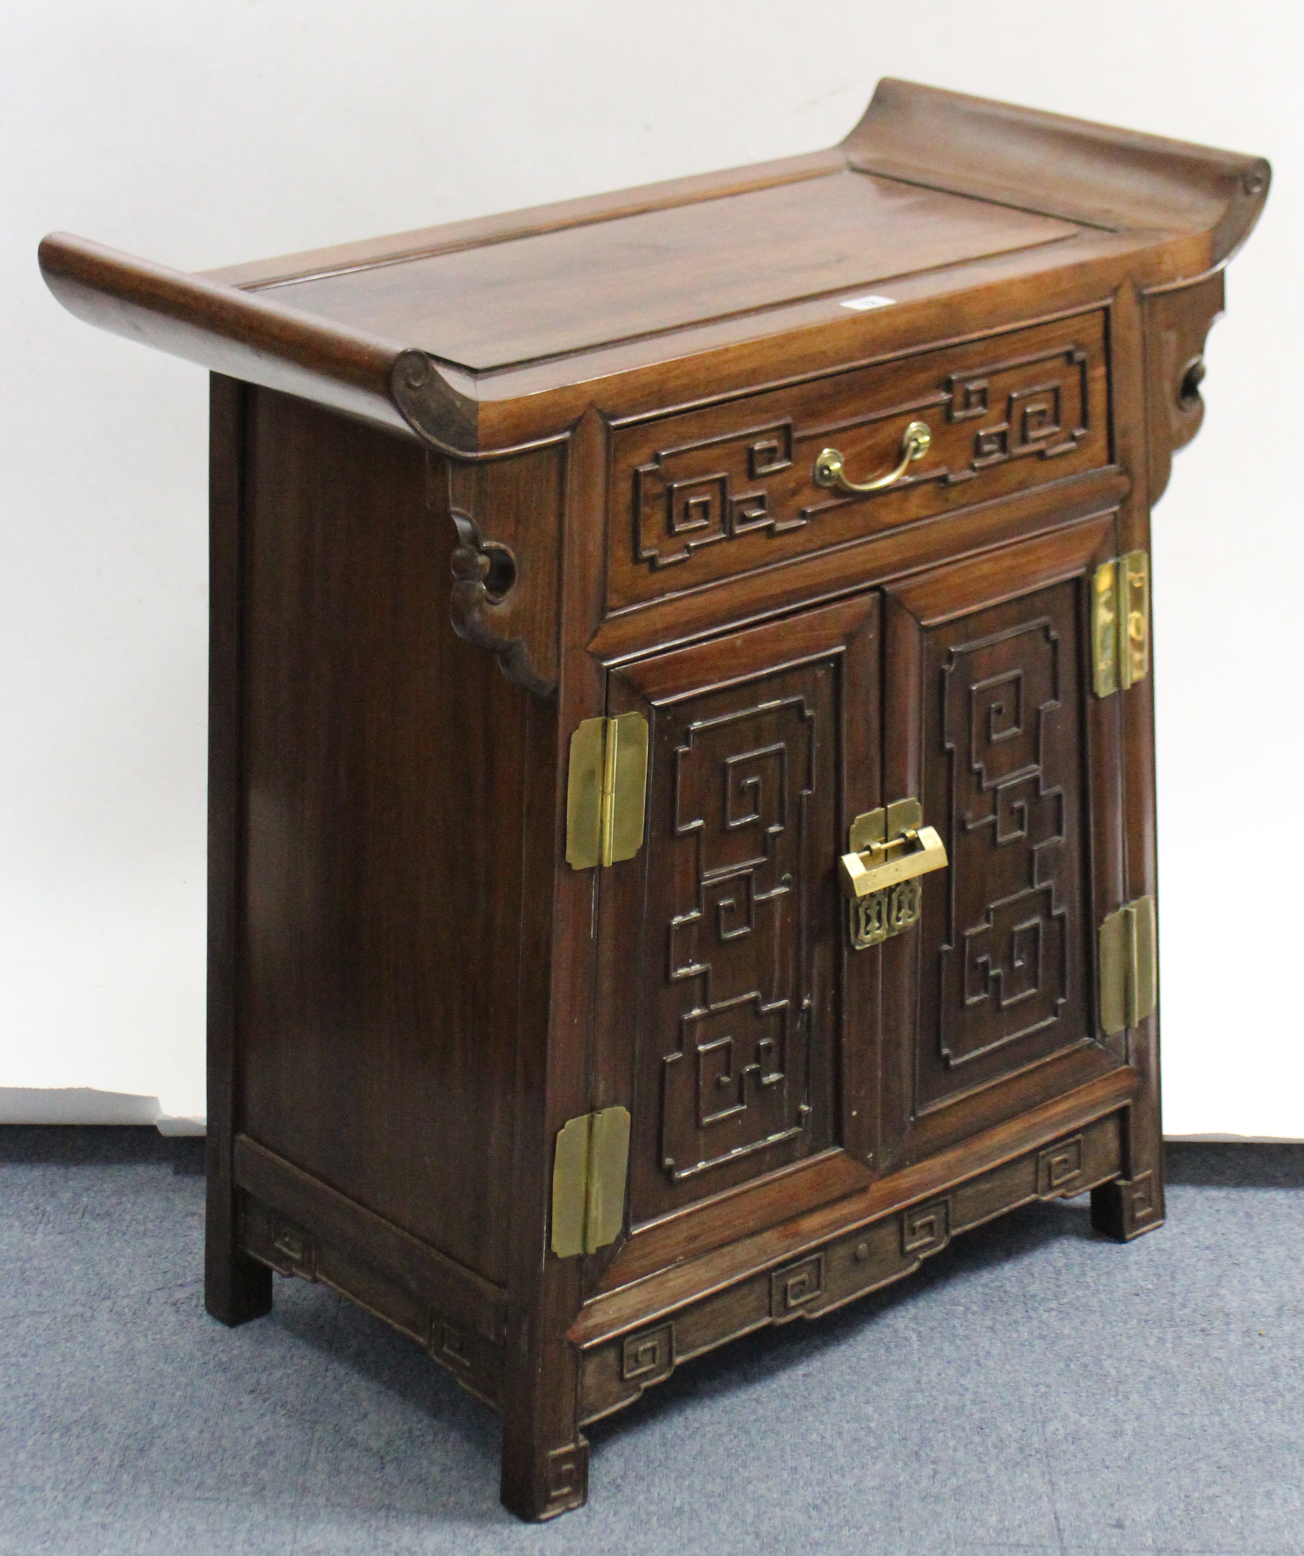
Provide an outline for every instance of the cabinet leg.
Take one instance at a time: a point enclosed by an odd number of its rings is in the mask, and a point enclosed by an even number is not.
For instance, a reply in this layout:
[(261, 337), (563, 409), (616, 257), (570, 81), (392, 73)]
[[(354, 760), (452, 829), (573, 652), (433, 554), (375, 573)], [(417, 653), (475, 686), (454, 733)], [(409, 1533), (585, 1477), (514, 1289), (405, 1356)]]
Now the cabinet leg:
[(246, 1255), (236, 1252), (223, 1261), (206, 1253), (205, 1268), (205, 1306), (208, 1313), (230, 1327), (235, 1327), (268, 1313), (272, 1306), (272, 1271)]
[(1159, 1128), (1158, 1109), (1145, 1107), (1146, 1099), (1143, 1095), (1128, 1113), (1124, 1135), (1126, 1175), (1091, 1190), (1091, 1219), (1094, 1230), (1118, 1241), (1128, 1241), (1163, 1224), (1165, 1212), (1162, 1139)]
[(1130, 1178), (1114, 1180), (1091, 1190), (1091, 1222), (1095, 1230), (1118, 1241), (1127, 1241), (1161, 1225), (1164, 1219), (1162, 1207), (1162, 1174), (1147, 1168)]
[(205, 1304), (208, 1314), (233, 1327), (266, 1314), (272, 1306), (272, 1270), (250, 1258), (238, 1245), (230, 1153), (222, 1150), (222, 1132), (215, 1130), (209, 1134), (206, 1167)]
[(503, 1398), (503, 1438), (500, 1493), (503, 1504), (519, 1517), (533, 1522), (584, 1506), (588, 1493), (589, 1443), (579, 1431), (577, 1417), (577, 1356), (565, 1336), (567, 1315), (578, 1309), (578, 1260), (558, 1261), (549, 1256), (537, 1294), (539, 1304), (532, 1313), (527, 1310), (508, 1322), (508, 1365)]
[(583, 1506), (588, 1499), (589, 1442), (577, 1430), (570, 1444), (549, 1448), (514, 1431), (512, 1422), (505, 1419), (500, 1500), (510, 1511), (525, 1520), (540, 1521)]

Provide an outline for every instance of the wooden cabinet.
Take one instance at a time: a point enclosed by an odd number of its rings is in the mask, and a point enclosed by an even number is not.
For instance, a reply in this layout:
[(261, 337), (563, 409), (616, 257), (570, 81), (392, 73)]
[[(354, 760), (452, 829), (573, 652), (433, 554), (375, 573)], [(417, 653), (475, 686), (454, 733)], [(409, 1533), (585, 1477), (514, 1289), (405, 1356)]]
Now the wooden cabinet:
[(694, 1355), (759, 1326), (815, 1316), (908, 1273), (965, 1229), (1028, 1201), (1090, 1191), (1096, 1228), (1123, 1240), (1162, 1222), (1148, 516), (1177, 449), (1199, 429), (1202, 341), (1222, 302), (1221, 269), (1266, 198), (1266, 163), (885, 81), (859, 126), (829, 153), (196, 278), (60, 236), (41, 247), (46, 280), (71, 310), (213, 370), (208, 1308), (230, 1324), (267, 1311), (273, 1270), (325, 1281), (395, 1325), (504, 1416), (503, 1499), (523, 1516), (546, 1517), (584, 1501), (587, 1422), (623, 1406)]

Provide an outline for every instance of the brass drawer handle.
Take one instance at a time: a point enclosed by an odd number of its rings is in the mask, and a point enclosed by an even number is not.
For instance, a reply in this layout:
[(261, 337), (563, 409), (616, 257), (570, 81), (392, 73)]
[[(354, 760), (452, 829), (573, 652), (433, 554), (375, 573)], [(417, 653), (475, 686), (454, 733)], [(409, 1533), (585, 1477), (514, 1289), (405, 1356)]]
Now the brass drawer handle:
[(845, 475), (842, 453), (835, 448), (825, 448), (817, 457), (814, 468), (814, 482), (821, 487), (856, 494), (868, 493), (889, 487), (901, 477), (910, 463), (926, 454), (931, 444), (931, 434), (927, 424), (921, 421), (911, 421), (903, 434), (900, 462), (892, 471), (862, 483), (854, 482)]

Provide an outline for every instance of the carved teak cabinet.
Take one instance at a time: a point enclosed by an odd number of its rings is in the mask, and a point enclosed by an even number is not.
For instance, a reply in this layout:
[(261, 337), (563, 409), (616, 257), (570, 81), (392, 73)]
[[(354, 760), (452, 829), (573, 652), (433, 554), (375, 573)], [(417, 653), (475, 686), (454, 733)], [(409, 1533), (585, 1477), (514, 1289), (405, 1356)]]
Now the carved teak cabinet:
[(47, 283), (74, 313), (211, 369), (211, 811), (207, 1307), (232, 1325), (269, 1309), (273, 1269), (325, 1281), (407, 1333), (504, 1417), (502, 1499), (523, 1517), (551, 1516), (586, 1499), (586, 1423), (620, 1408), (696, 1354), (761, 1325), (814, 1317), (912, 1271), (960, 1232), (1027, 1201), (1090, 1191), (1094, 1226), (1124, 1240), (1164, 1217), (1157, 1038), (1149, 518), (1177, 449), (1199, 429), (1202, 343), (1223, 302), (1222, 266), (1258, 217), (1270, 176), (1265, 162), (887, 81), (852, 134), (824, 153), (196, 277), (63, 236), (41, 246)]

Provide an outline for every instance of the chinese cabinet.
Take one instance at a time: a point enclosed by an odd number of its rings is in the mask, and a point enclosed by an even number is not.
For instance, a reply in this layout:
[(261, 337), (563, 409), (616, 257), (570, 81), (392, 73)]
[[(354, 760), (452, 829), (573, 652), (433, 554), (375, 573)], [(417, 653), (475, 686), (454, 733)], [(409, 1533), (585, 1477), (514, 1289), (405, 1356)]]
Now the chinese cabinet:
[(231, 1325), (268, 1311), (274, 1271), (325, 1281), (400, 1329), (504, 1416), (502, 1498), (526, 1518), (561, 1513), (587, 1496), (586, 1423), (629, 1403), (697, 1354), (761, 1326), (814, 1317), (909, 1273), (966, 1229), (1029, 1201), (1089, 1192), (1096, 1229), (1122, 1241), (1162, 1223), (1149, 524), (1174, 452), (1199, 429), (1203, 339), (1223, 303), (1222, 269), (1266, 199), (1265, 162), (886, 81), (855, 131), (823, 154), (195, 276), (57, 235), (41, 246), (48, 285), (75, 314), (203, 364), (212, 372), (208, 1308)]

